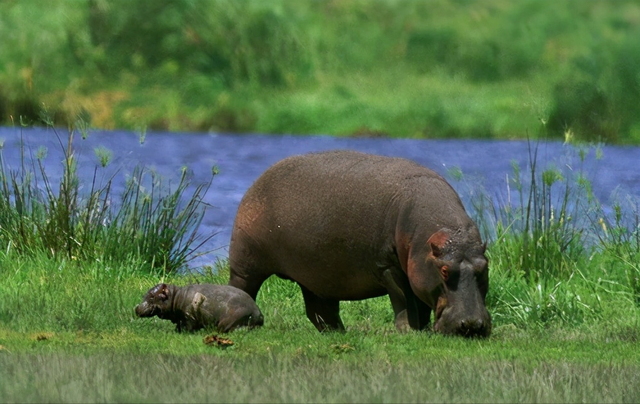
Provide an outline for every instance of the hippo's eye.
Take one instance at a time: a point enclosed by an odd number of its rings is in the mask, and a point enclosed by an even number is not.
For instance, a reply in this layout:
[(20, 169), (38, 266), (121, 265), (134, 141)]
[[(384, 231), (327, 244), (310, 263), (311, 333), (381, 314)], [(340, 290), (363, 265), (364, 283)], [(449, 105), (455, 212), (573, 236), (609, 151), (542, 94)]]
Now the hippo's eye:
[(443, 265), (440, 269), (440, 272), (442, 277), (445, 282), (448, 280), (449, 274), (449, 268), (447, 265)]

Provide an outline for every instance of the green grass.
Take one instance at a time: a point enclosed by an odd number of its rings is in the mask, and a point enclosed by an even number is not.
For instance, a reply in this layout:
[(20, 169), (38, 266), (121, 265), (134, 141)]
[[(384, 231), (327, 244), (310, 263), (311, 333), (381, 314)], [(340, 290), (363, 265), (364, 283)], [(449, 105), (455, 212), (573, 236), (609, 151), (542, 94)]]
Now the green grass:
[(638, 399), (637, 366), (625, 364), (582, 365), (563, 360), (528, 364), (508, 359), (489, 360), (480, 358), (462, 360), (427, 357), (424, 362), (394, 365), (384, 361), (366, 360), (359, 362), (313, 358), (279, 358), (277, 354), (238, 360), (229, 355), (219, 356), (204, 354), (185, 357), (166, 354), (146, 355), (127, 355), (108, 353), (101, 355), (75, 355), (63, 354), (2, 356), (0, 362), (3, 366), (2, 396), (10, 401), (31, 402), (224, 402), (436, 402), (602, 402), (631, 403)]
[(382, 77), (372, 74), (359, 74), (298, 91), (294, 94), (284, 91), (261, 94), (252, 102), (256, 107), (256, 131), (264, 133), (312, 134), (317, 133), (344, 136), (378, 136), (426, 138), (520, 138), (528, 129), (537, 129), (540, 125), (539, 117), (541, 106), (521, 101), (524, 93), (528, 100), (544, 97), (544, 85), (534, 89), (532, 83), (509, 82), (475, 85), (448, 77), (426, 77), (390, 67)]
[[(227, 356), (195, 355), (188, 357), (169, 355), (125, 355), (111, 353), (103, 355), (19, 355), (13, 358), (0, 357), (0, 364), (13, 374), (3, 371), (3, 397), (23, 402), (236, 402), (240, 403), (261, 402), (521, 402), (608, 402), (631, 403), (638, 399), (637, 366), (608, 364), (585, 366), (563, 361), (526, 365), (510, 360), (459, 360), (428, 358), (430, 362), (398, 365), (372, 360), (357, 364), (352, 362), (270, 356), (239, 360)], [(36, 381), (38, 389), (31, 387)]]
[(57, 125), (72, 125), (79, 114), (94, 127), (107, 129), (148, 127), (157, 130), (353, 135), (383, 135), (396, 137), (522, 139), (531, 136), (567, 137), (637, 145), (640, 141), (638, 66), (640, 62), (638, 41), (640, 6), (633, 0), (604, 1), (496, 0), (479, 2), (436, 0), (319, 1), (261, 0), (138, 0), (134, 4), (96, 0), (50, 0), (50, 7), (42, 8), (38, 0), (0, 2), (0, 35), (11, 43), (0, 51), (0, 123), (38, 122), (38, 113), (43, 103), (53, 109)]
[[(265, 315), (265, 326), (254, 330), (239, 330), (227, 335), (235, 344), (225, 349), (204, 345), (203, 339), (211, 330), (179, 335), (170, 322), (157, 319), (135, 319), (133, 308), (157, 278), (122, 267), (117, 272), (95, 267), (88, 272), (72, 263), (60, 263), (52, 269), (48, 260), (28, 260), (0, 255), (2, 273), (0, 311), (0, 396), (2, 402), (73, 402), (77, 401), (134, 402), (425, 402), (635, 402), (640, 396), (638, 377), (640, 370), (639, 333), (640, 310), (632, 305), (622, 305), (610, 296), (603, 296), (607, 315), (577, 325), (554, 321), (513, 323), (496, 314), (509, 308), (501, 300), (489, 305), (495, 319), (494, 333), (488, 340), (471, 340), (441, 336), (426, 332), (397, 333), (394, 327), (391, 308), (387, 298), (341, 303), (347, 333), (319, 334), (304, 315), (301, 293), (293, 283), (275, 278), (268, 279), (257, 300)], [(226, 283), (227, 273), (223, 268), (217, 273), (171, 277), (164, 280), (179, 283), (201, 282)], [(501, 275), (492, 277), (491, 291), (504, 287)]]

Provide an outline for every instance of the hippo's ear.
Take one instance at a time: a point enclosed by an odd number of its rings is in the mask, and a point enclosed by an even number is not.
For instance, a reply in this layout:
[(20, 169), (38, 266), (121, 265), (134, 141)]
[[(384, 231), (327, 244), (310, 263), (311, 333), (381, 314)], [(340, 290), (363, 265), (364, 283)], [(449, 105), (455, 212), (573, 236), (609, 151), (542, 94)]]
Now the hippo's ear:
[(430, 246), (432, 255), (437, 258), (441, 257), (443, 253), (442, 251), (449, 238), (449, 236), (444, 230), (440, 230), (435, 233), (428, 239), (427, 244)]
[(168, 287), (165, 283), (162, 283), (159, 288), (158, 293), (158, 298), (165, 300), (167, 299), (169, 294)]

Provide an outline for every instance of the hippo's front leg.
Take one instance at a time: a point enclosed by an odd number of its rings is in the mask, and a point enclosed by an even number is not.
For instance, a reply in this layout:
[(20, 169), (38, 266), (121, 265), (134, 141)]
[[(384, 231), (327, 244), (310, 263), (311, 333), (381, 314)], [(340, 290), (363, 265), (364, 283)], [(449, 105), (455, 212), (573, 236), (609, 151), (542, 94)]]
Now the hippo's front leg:
[(395, 316), (395, 324), (397, 329), (402, 332), (406, 332), (410, 329), (422, 330), (427, 329), (430, 323), (431, 308), (417, 297), (413, 292), (406, 276), (400, 269), (394, 268), (389, 268), (383, 271), (384, 284), (387, 289), (391, 301)]
[(430, 321), (431, 313), (432, 309), (425, 303), (420, 300), (416, 295), (411, 292), (411, 297), (407, 299), (408, 301), (407, 310), (410, 325), (415, 329), (420, 330), (424, 330), (428, 329), (430, 325)]
[(410, 326), (407, 314), (407, 302), (404, 293), (395, 280), (391, 269), (385, 269), (383, 272), (383, 283), (388, 293), (391, 302), (395, 317), (395, 325), (397, 330), (401, 332), (406, 332), (410, 330)]

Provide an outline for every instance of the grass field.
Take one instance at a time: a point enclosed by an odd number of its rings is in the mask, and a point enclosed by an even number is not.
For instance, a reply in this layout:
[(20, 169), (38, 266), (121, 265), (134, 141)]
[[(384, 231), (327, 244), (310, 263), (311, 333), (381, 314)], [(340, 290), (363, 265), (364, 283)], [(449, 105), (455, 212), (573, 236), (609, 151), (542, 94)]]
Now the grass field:
[[(154, 276), (122, 276), (98, 267), (92, 275), (67, 262), (55, 268), (38, 267), (44, 263), (3, 257), (0, 308), (0, 402), (465, 402), (636, 402), (640, 397), (639, 309), (628, 304), (623, 307), (607, 307), (608, 315), (576, 325), (530, 323), (518, 326), (495, 317), (494, 334), (487, 341), (439, 336), (430, 332), (397, 333), (393, 325), (391, 307), (386, 297), (341, 304), (347, 333), (319, 334), (305, 316), (300, 292), (295, 284), (275, 278), (268, 280), (257, 299), (267, 321), (261, 329), (238, 331), (224, 335), (235, 343), (227, 348), (206, 345), (202, 339), (213, 331), (205, 330), (192, 334), (177, 334), (169, 321), (134, 318), (133, 309), (148, 287), (158, 281)], [(171, 280), (178, 283), (203, 282), (226, 283), (226, 271), (215, 275), (179, 276)], [(494, 304), (489, 307), (491, 312), (501, 309)], [(493, 290), (501, 286), (492, 281)]]

